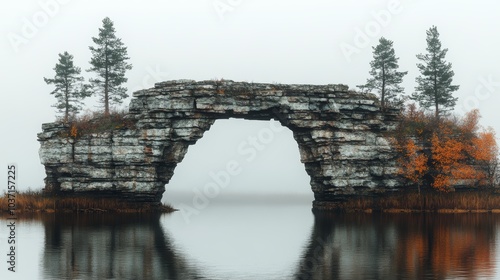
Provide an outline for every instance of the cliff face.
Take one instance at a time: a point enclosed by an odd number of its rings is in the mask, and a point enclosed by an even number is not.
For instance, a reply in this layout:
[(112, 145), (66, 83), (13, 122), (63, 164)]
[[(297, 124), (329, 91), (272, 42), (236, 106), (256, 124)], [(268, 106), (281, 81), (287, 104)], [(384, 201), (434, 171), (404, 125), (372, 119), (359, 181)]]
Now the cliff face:
[(189, 145), (196, 143), (217, 119), (238, 118), (253, 120), (278, 120), (292, 131), (299, 148), (302, 162), (311, 178), (311, 186), (315, 196), (315, 208), (327, 207), (328, 203), (345, 199), (352, 196), (377, 194), (397, 190), (395, 156), (384, 134), (396, 127), (396, 111), (381, 112), (376, 98), (371, 95), (349, 92), (345, 85), (290, 85), (262, 84), (226, 81), (201, 81), (181, 80), (159, 83), (153, 88), (135, 92), (129, 107), (129, 118), (135, 121), (135, 128), (121, 129), (84, 135), (77, 138), (68, 137), (69, 127), (62, 124), (52, 123), (42, 125), (43, 132), (37, 135), (41, 144), (40, 159), (46, 170), (46, 191), (73, 193), (89, 193), (96, 192), (101, 195), (117, 195), (137, 201), (158, 202), (178, 163), (182, 161)]

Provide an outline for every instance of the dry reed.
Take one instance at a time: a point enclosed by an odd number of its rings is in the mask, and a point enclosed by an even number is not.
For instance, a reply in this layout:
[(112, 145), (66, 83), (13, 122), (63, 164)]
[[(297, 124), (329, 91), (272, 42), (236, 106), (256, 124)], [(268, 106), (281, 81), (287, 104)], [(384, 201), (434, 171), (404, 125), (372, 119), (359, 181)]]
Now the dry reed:
[[(15, 212), (19, 213), (26, 212), (119, 212), (123, 213), (152, 212), (171, 212), (176, 210), (169, 205), (162, 204), (160, 205), (155, 205), (147, 203), (139, 203), (124, 201), (117, 198), (102, 198), (78, 196), (74, 197), (63, 197), (46, 195), (41, 192), (30, 191), (15, 193)], [(8, 211), (8, 195), (4, 194), (0, 199), (0, 204), (3, 213)]]
[(426, 192), (419, 194), (415, 192), (409, 192), (381, 197), (376, 197), (354, 198), (337, 204), (335, 208), (337, 210), (349, 212), (363, 211), (402, 212), (451, 212), (455, 213), (464, 212), (473, 212), (477, 213), (486, 212), (500, 212), (500, 194), (490, 191), (470, 191), (466, 192), (451, 192), (447, 193), (437, 192)]

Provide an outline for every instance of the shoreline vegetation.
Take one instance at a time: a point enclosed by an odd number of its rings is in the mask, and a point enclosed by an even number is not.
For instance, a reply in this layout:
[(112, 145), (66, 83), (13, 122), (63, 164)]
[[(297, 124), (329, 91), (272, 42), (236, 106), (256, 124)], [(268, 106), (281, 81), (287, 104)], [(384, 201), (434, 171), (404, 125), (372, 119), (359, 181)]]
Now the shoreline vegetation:
[(364, 212), (365, 213), (379, 212), (386, 213), (500, 213), (500, 190), (489, 189), (483, 190), (472, 190), (443, 193), (445, 192), (427, 191), (419, 193), (415, 191), (411, 191), (382, 197), (366, 197), (354, 198), (344, 202), (338, 202), (332, 207), (323, 207), (319, 206), (318, 212), (330, 211), (342, 213)]
[[(41, 191), (26, 191), (15, 194), (15, 203), (15, 209), (13, 210), (15, 214), (32, 213), (71, 213), (69, 212), (80, 213), (82, 212), (87, 213), (170, 213), (178, 210), (164, 203), (156, 205), (148, 203), (138, 203), (125, 201), (118, 198), (104, 198), (84, 196), (57, 196), (46, 194)], [(3, 208), (0, 214), (0, 216), (9, 214), (11, 209), (7, 209), (8, 205), (8, 194), (4, 193), (0, 198), (0, 204)]]

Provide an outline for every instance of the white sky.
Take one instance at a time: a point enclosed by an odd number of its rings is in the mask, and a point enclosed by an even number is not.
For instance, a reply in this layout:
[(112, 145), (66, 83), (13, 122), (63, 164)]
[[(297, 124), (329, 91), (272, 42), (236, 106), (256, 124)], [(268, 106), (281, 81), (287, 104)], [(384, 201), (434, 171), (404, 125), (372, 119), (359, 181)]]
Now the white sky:
[[(0, 126), (3, 134), (0, 140), (0, 182), (6, 182), (7, 163), (18, 163), (20, 189), (43, 187), (44, 169), (39, 162), (36, 135), (41, 129), (41, 123), (54, 121), (52, 87), (44, 84), (43, 77), (53, 77), (58, 54), (67, 51), (75, 56), (75, 63), (84, 70), (89, 68), (91, 37), (97, 35), (102, 19), (108, 15), (114, 22), (117, 34), (127, 46), (133, 69), (127, 73), (129, 91), (153, 86), (154, 82), (175, 79), (203, 80), (221, 78), (241, 81), (320, 84), (343, 83), (352, 88), (367, 81), (372, 48), (381, 36), (394, 41), (395, 54), (400, 57), (400, 71), (410, 71), (403, 81), (407, 94), (412, 94), (418, 72), (416, 54), (425, 52), (426, 30), (434, 24), (438, 27), (444, 47), (449, 48), (447, 60), (453, 63), (454, 83), (459, 84), (457, 113), (477, 106), (483, 115), (482, 124), (500, 130), (500, 124), (497, 120), (500, 88), (500, 76), (498, 48), (500, 44), (499, 1), (483, 1), (338, 1), (190, 0), (101, 1), (91, 0), (4, 1), (0, 13), (0, 63), (1, 95)], [(261, 191), (310, 193), (309, 180), (299, 162), (297, 148), (289, 132), (277, 133), (272, 142), (251, 162), (245, 162), (242, 174), (234, 182), (248, 187), (233, 190), (244, 192)], [(172, 188), (176, 185), (199, 185), (208, 180), (208, 173), (224, 167), (228, 159), (233, 159), (238, 145), (270, 124), (234, 121), (217, 123), (200, 145), (191, 148), (172, 182)], [(198, 181), (181, 181), (185, 177), (199, 178)], [(87, 103), (91, 109), (95, 103), (90, 99)], [(208, 161), (212, 163), (199, 166), (195, 164)], [(345, 53), (346, 46), (355, 53)], [(84, 71), (85, 78), (92, 77)]]

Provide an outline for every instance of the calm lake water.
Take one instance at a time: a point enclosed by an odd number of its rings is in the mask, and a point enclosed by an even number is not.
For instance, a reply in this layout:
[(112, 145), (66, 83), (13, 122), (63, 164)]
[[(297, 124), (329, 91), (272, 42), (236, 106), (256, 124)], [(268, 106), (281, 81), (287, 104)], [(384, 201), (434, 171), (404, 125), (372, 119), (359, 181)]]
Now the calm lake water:
[(281, 204), (277, 205), (265, 204), (249, 205), (223, 203), (210, 206), (187, 222), (180, 212), (161, 215), (44, 215), (17, 222), (16, 237), (18, 242), (16, 274), (8, 273), (6, 261), (8, 231), (5, 225), (0, 227), (2, 257), (0, 279), (496, 279), (499, 275), (499, 252), (500, 214), (369, 214), (313, 215), (309, 203)]

